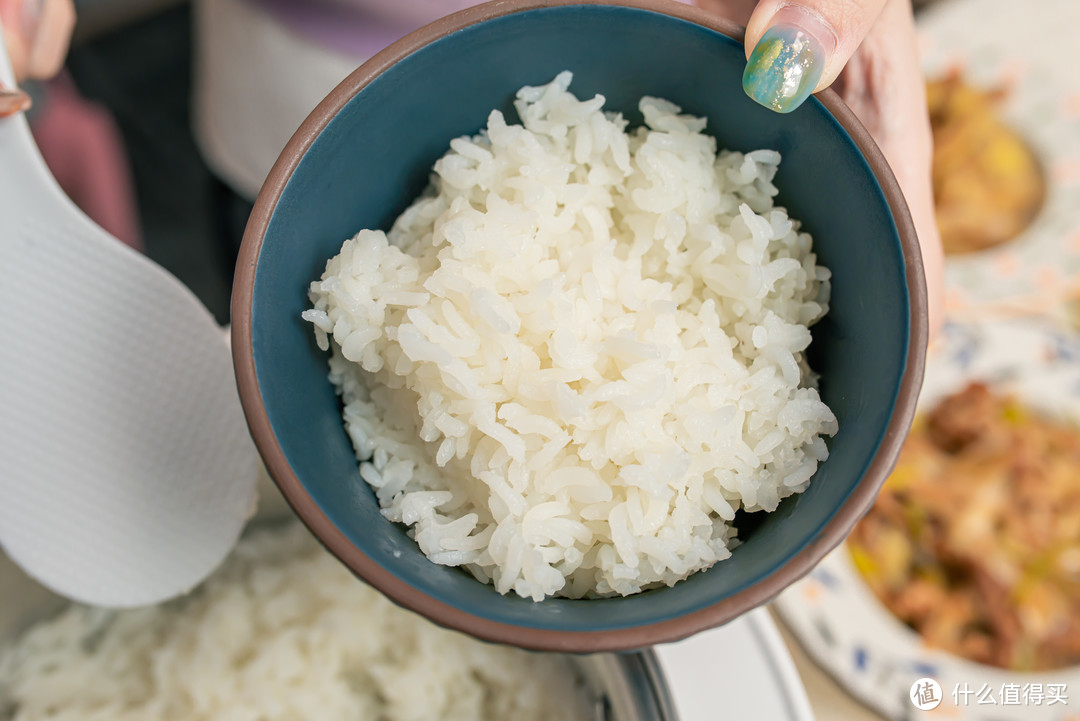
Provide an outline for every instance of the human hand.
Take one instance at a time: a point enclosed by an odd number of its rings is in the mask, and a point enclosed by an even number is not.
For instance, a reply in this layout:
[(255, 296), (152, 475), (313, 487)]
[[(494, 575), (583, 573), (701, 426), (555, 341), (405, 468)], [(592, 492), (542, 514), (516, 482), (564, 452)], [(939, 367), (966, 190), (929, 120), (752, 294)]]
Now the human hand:
[[(46, 79), (56, 74), (62, 67), (74, 25), (75, 14), (72, 0), (0, 0), (0, 20), (3, 26), (3, 38), (17, 82), (29, 79)], [(6, 89), (0, 82), (0, 116), (8, 115), (29, 108), (29, 97), (18, 89)]]
[(925, 96), (925, 84), (918, 59), (911, 0), (699, 0), (699, 5), (747, 26), (745, 42), (748, 62), (742, 83), (749, 97), (778, 112), (791, 112), (811, 94), (831, 85), (869, 131), (889, 163), (906, 197), (920, 242), (927, 283), (931, 336), (940, 328), (943, 320), (944, 286), (942, 245), (934, 214), (931, 168), (932, 140)]

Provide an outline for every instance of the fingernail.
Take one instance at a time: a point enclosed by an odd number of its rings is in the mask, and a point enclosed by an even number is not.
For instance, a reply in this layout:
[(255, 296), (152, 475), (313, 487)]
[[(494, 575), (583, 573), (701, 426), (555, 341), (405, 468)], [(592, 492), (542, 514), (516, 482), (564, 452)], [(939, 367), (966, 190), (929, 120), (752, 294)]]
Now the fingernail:
[(788, 6), (779, 11), (774, 19), (774, 23), (754, 47), (743, 75), (743, 88), (749, 97), (762, 105), (780, 113), (788, 113), (799, 107), (813, 91), (821, 77), (826, 61), (826, 53), (836, 48), (835, 34), (814, 14), (794, 6)]
[(23, 91), (18, 89), (9, 89), (0, 84), (0, 117), (5, 117), (28, 110), (31, 105), (31, 100), (29, 95)]

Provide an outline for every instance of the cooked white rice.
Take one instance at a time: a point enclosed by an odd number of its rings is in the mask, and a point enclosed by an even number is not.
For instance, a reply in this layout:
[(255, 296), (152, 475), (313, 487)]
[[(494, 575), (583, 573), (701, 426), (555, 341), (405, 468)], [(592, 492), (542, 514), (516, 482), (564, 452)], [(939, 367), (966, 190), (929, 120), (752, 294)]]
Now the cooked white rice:
[(583, 720), (591, 717), (590, 697), (575, 671), (561, 657), (490, 645), (438, 627), (398, 607), (355, 578), (297, 524), (283, 530), (259, 533), (241, 543), (226, 564), (192, 596), (163, 606), (115, 612), (72, 606), (57, 618), (35, 626), (12, 645), (0, 648), (0, 718), (21, 721), (290, 721), (297, 719), (395, 721)]
[(496, 110), (479, 136), (454, 139), (449, 152), (436, 163), (431, 188), (399, 217), (389, 234), (365, 229), (348, 241), (309, 290), (314, 307), (302, 315), (313, 324), (321, 348), (332, 347), (331, 378), (343, 395), (345, 424), (361, 463), (360, 475), (374, 488), (387, 519), (407, 524), (420, 548), (435, 563), (464, 566), (478, 578), (525, 597), (631, 594), (656, 584), (672, 584), (727, 557), (736, 542), (732, 521), (738, 509), (772, 511), (783, 497), (803, 491), (828, 450), (821, 435), (836, 433), (836, 419), (820, 399), (802, 354), (812, 339), (808, 328), (827, 311), (829, 271), (817, 265), (810, 238), (773, 200), (779, 155), (775, 151), (718, 152), (703, 118), (686, 116), (671, 102), (647, 97), (639, 102), (646, 126), (628, 132), (625, 118), (602, 110), (603, 96), (580, 102), (568, 90), (572, 75), (565, 71), (548, 85), (519, 90), (515, 106), (523, 124), (511, 124)]

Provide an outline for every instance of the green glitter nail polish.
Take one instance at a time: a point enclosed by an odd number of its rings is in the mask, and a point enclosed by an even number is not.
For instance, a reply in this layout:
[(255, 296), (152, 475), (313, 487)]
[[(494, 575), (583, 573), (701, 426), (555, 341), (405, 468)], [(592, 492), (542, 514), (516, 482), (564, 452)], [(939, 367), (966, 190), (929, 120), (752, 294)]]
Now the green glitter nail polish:
[(763, 35), (751, 54), (743, 76), (743, 88), (749, 97), (768, 108), (781, 113), (791, 112), (802, 104), (815, 88), (822, 74), (824, 63), (824, 54), (820, 43), (804, 31), (796, 27), (778, 25), (771, 28)]

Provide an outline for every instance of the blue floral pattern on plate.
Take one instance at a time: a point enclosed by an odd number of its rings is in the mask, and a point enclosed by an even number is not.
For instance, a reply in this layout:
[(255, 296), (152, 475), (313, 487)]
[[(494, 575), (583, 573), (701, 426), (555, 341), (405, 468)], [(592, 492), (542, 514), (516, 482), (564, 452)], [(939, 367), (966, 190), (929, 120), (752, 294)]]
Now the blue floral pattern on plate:
[[(813, 659), (855, 697), (888, 719), (942, 718), (975, 721), (1077, 721), (1076, 706), (1080, 706), (1080, 666), (1052, 672), (1017, 673), (978, 664), (927, 647), (916, 633), (893, 616), (864, 584), (849, 559), (845, 545), (826, 557), (808, 576), (784, 592), (774, 603), (779, 615)], [(1045, 412), (1080, 422), (1080, 336), (1047, 321), (1031, 320), (947, 325), (931, 350), (919, 408), (926, 409), (946, 395), (977, 379), (988, 383), (997, 390), (1013, 394)], [(927, 676), (941, 683), (944, 699), (934, 711), (919, 711), (908, 698), (913, 682)], [(1075, 697), (1058, 702), (1021, 705), (1002, 704), (1002, 700), (1011, 701), (1015, 688), (1032, 690), (1064, 685)]]

